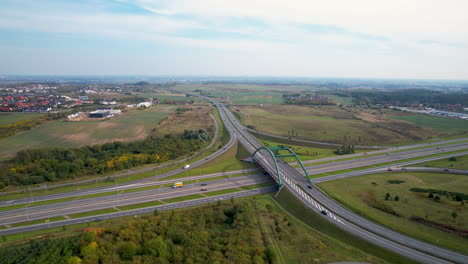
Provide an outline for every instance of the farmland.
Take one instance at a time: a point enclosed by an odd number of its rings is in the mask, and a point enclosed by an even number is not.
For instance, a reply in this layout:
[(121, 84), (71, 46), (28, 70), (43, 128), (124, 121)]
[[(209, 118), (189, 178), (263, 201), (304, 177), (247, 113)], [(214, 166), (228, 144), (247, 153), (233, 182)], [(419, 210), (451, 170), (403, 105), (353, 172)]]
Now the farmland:
[(4, 159), (13, 156), (17, 151), (29, 148), (52, 147), (78, 147), (86, 145), (98, 144), (115, 141), (125, 141), (142, 139), (149, 135), (154, 127), (162, 120), (167, 117), (176, 110), (177, 106), (167, 106), (161, 105), (144, 110), (133, 109), (122, 115), (108, 120), (102, 120), (79, 122), (55, 121), (50, 122), (25, 132), (0, 140), (0, 159)]
[[(409, 191), (413, 188), (434, 189), (450, 192), (466, 193), (468, 186), (467, 176), (453, 174), (392, 172), (392, 173), (370, 175), (351, 178), (319, 184), (321, 188), (334, 198), (355, 211), (369, 218), (386, 226), (426, 241), (437, 244), (466, 253), (468, 249), (465, 245), (466, 239), (462, 232), (468, 230), (468, 224), (466, 220), (468, 212), (462, 203), (444, 195), (432, 194), (435, 198), (429, 198), (430, 193)], [(437, 227), (435, 223), (442, 224), (460, 232), (448, 231), (441, 226)], [(415, 220), (428, 221), (424, 224)], [(387, 192), (390, 197), (386, 199)], [(455, 211), (456, 217), (452, 216)], [(436, 199), (436, 195), (441, 199)], [(398, 200), (394, 199), (398, 196)]]
[(457, 126), (448, 125), (445, 131), (434, 130), (430, 121), (423, 127), (407, 121), (401, 121), (394, 118), (403, 114), (383, 109), (379, 110), (330, 106), (315, 106), (311, 107), (290, 105), (265, 105), (263, 106), (238, 106), (242, 119), (246, 125), (252, 125), (259, 131), (282, 136), (290, 136), (293, 130), (297, 138), (336, 143), (343, 143), (345, 135), (349, 142), (359, 145), (381, 145), (404, 144), (425, 140), (429, 140), (442, 137), (463, 135), (468, 128), (466, 121), (460, 120), (450, 120), (446, 122), (456, 122)]
[(1, 112), (0, 115), (0, 127), (3, 126), (5, 126), (13, 123), (16, 122), (28, 119), (32, 119), (36, 117), (38, 117), (43, 115), (45, 114), (32, 113), (28, 113), (10, 112), (12, 113), (4, 112), (6, 113)]

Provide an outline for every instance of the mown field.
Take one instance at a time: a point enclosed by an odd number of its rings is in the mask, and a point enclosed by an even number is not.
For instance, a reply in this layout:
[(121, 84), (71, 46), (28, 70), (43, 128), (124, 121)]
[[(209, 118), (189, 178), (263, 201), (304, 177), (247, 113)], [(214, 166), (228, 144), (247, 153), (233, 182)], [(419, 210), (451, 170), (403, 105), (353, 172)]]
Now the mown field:
[(385, 110), (378, 110), (354, 108), (342, 108), (334, 106), (306, 106), (284, 105), (265, 105), (263, 106), (239, 106), (241, 117), (246, 125), (253, 125), (257, 130), (276, 135), (291, 136), (293, 131), (297, 138), (336, 143), (343, 143), (345, 135), (349, 142), (359, 145), (385, 145), (404, 144), (446, 137), (463, 135), (468, 128), (466, 121), (450, 119), (448, 122), (458, 121), (458, 126), (452, 126), (448, 125), (444, 131), (434, 129), (433, 126), (440, 126), (440, 124), (433, 124), (429, 122), (423, 127), (411, 122), (397, 120), (393, 117), (401, 115), (401, 113)]
[(45, 114), (35, 113), (16, 113), (0, 112), (0, 127), (3, 126), (9, 125), (9, 124), (23, 120), (30, 119), (44, 115)]
[(0, 159), (4, 159), (12, 156), (18, 151), (28, 148), (53, 147), (78, 147), (86, 145), (99, 144), (106, 142), (136, 140), (145, 138), (158, 123), (176, 110), (177, 106), (166, 106), (162, 105), (143, 110), (133, 109), (122, 115), (108, 120), (75, 122), (65, 121), (52, 121), (22, 133), (0, 140)]
[[(451, 174), (404, 172), (390, 172), (392, 173), (377, 174), (351, 178), (318, 184), (321, 188), (334, 198), (355, 211), (366, 216), (372, 220), (391, 228), (423, 240), (462, 252), (466, 254), (468, 250), (466, 246), (466, 233), (468, 229), (468, 211), (462, 203), (444, 195), (438, 195), (440, 200), (429, 198), (429, 193), (415, 192), (409, 190), (413, 188), (435, 189), (444, 191), (466, 193), (468, 189), (468, 176)], [(403, 181), (399, 183), (390, 183), (391, 180)], [(391, 196), (386, 200), (387, 193)], [(398, 201), (394, 200), (398, 195)], [(438, 226), (436, 223), (446, 226)], [(454, 228), (451, 232), (448, 228)], [(455, 211), (456, 217), (452, 216)], [(431, 221), (424, 223), (420, 221)]]

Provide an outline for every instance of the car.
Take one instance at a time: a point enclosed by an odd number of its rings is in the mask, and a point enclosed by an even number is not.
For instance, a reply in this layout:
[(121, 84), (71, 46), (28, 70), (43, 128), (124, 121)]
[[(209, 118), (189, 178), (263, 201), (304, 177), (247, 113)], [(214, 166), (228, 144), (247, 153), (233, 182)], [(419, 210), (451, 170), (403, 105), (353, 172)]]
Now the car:
[(367, 155), (367, 153), (363, 153), (363, 155)]
[(307, 188), (312, 189), (312, 186), (308, 185)]
[(391, 155), (391, 153), (386, 153), (386, 155)]
[(207, 189), (206, 188), (202, 188), (201, 191), (207, 191)]
[(449, 169), (444, 169), (444, 171), (449, 171)]
[(264, 172), (264, 175), (269, 175), (269, 173), (268, 172)]
[(206, 183), (202, 183), (201, 186), (206, 186), (207, 184)]
[(392, 168), (388, 168), (387, 171), (393, 171), (393, 169)]
[(323, 210), (321, 210), (321, 212), (323, 215), (327, 215), (328, 214), (327, 211)]
[(407, 168), (403, 167), (402, 169), (401, 167), (401, 170), (405, 170), (406, 172)]
[(440, 149), (440, 147), (436, 147), (436, 149)]

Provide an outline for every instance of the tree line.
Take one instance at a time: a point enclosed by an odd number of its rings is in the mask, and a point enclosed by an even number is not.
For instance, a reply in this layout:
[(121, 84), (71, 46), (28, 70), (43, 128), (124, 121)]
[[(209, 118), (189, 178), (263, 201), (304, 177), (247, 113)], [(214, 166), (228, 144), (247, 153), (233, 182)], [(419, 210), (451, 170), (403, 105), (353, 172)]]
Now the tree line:
[(50, 148), (30, 149), (19, 151), (13, 159), (0, 165), (4, 168), (0, 172), (0, 188), (10, 185), (24, 185), (50, 182), (79, 177), (84, 175), (101, 174), (112, 171), (116, 171), (146, 164), (160, 163), (187, 155), (199, 150), (210, 141), (214, 133), (214, 127), (207, 130), (187, 130), (181, 135), (167, 135), (163, 137), (149, 137), (143, 140), (128, 142), (114, 142), (78, 148)]

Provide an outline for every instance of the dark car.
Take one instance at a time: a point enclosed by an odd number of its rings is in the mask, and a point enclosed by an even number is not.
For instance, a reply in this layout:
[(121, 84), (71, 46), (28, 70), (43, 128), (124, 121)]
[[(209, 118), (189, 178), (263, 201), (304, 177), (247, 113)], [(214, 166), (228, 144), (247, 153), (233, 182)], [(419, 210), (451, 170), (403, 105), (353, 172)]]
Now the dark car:
[(312, 186), (308, 185), (307, 188), (312, 189)]
[(207, 191), (207, 189), (206, 188), (202, 188), (201, 191)]
[(201, 186), (206, 186), (207, 184), (206, 183), (202, 183)]
[(328, 214), (325, 210), (321, 210), (321, 212), (323, 215), (327, 215)]

